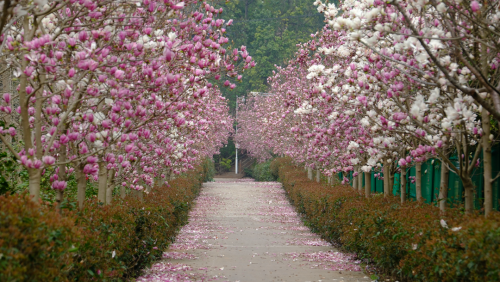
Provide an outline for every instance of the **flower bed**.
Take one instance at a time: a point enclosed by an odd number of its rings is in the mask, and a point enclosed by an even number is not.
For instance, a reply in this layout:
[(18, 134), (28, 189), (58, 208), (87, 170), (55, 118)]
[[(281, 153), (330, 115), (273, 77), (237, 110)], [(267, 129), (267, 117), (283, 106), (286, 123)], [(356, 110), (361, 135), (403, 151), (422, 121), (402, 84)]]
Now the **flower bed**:
[(333, 186), (309, 180), (305, 171), (291, 164), (291, 160), (286, 158), (275, 159), (270, 170), (277, 173), (290, 200), (297, 210), (305, 216), (308, 225), (316, 232), (348, 252), (354, 252), (361, 259), (369, 260), (383, 272), (403, 280), (448, 281), (500, 281), (500, 214), (492, 213), (487, 219), (478, 215), (464, 216), (459, 209), (449, 209), (446, 215), (441, 215), (439, 209), (431, 205), (412, 202), (401, 205), (398, 197), (385, 197), (379, 194), (367, 199), (349, 186), (343, 185)]

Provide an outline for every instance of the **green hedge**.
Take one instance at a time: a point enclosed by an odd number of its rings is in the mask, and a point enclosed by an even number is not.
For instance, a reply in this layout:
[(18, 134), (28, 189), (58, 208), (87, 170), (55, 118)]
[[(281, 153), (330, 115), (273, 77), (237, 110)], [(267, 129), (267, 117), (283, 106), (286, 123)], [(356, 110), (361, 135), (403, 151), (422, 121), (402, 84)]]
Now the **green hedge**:
[[(94, 200), (87, 201), (82, 210), (63, 209), (62, 215), (55, 211), (52, 205), (44, 203), (34, 203), (27, 194), (0, 195), (0, 281), (124, 281), (138, 276), (145, 267), (162, 258), (163, 252), (174, 239), (177, 230), (187, 222), (187, 214), (192, 202), (198, 194), (201, 184), (207, 177), (206, 173), (209, 169), (201, 167), (170, 182), (170, 187), (160, 187), (143, 196), (143, 200), (129, 196), (124, 199), (116, 199), (112, 205), (103, 205)], [(69, 208), (74, 205), (65, 205)]]
[[(367, 199), (349, 186), (341, 185), (332, 187), (325, 184), (309, 180), (304, 170), (293, 166), (290, 160), (282, 158), (275, 160), (272, 166), (277, 168), (279, 176), (290, 200), (299, 212), (304, 214), (310, 227), (326, 239), (340, 246), (344, 251), (356, 253), (360, 259), (371, 261), (381, 272), (400, 280), (427, 281), (500, 281), (500, 213), (494, 213), (487, 219), (479, 215), (468, 216), (462, 215), (458, 209), (449, 209), (446, 215), (441, 215), (439, 209), (430, 205), (411, 201), (401, 206), (399, 198), (390, 196), (386, 198), (379, 194)], [(441, 220), (445, 222), (448, 227), (442, 227)]]
[(255, 179), (257, 181), (276, 181), (277, 179), (277, 175), (273, 174), (271, 170), (271, 166), (272, 160), (268, 160), (268, 161), (261, 163), (256, 163), (249, 168), (246, 168), (244, 171), (246, 177), (250, 177)]

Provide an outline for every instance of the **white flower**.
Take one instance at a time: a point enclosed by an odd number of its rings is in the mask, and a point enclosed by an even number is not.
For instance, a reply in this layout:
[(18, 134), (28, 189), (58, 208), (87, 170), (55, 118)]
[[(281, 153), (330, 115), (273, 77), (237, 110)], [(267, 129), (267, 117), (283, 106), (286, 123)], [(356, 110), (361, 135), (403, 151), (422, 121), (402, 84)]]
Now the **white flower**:
[(366, 173), (371, 172), (372, 167), (370, 166), (362, 166), (361, 169), (363, 172), (368, 172)]
[(455, 232), (456, 232), (462, 229), (462, 227), (453, 227), (451, 230)]
[(441, 219), (440, 222), (441, 226), (444, 228), (448, 228), (447, 223), (446, 224), (445, 220)]
[(440, 93), (440, 89), (438, 88), (434, 88), (436, 89), (430, 90), (430, 94), (431, 94), (428, 100), (428, 103), (433, 104), (438, 100)]
[(447, 8), (446, 9), (446, 4), (442, 2), (442, 3), (439, 4), (436, 8), (439, 12), (444, 13), (446, 12)]
[(343, 46), (340, 46), (337, 50), (337, 55), (341, 57), (348, 57), (350, 55), (351, 51), (349, 49), (342, 45)]
[(171, 32), (166, 36), (168, 36), (171, 41), (172, 39), (172, 41), (176, 39), (177, 37), (176, 33), (172, 32)]

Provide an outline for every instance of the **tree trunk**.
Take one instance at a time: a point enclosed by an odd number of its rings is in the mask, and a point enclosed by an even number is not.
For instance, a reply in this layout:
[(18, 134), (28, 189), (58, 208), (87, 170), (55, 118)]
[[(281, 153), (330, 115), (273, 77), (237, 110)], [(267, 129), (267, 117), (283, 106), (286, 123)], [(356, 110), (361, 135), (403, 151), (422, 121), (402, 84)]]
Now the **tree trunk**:
[(482, 122), (483, 134), (482, 138), (483, 152), (484, 178), (484, 202), (485, 216), (487, 217), (493, 209), (492, 188), (492, 164), (491, 147), (491, 143), (489, 139), (490, 133), (490, 120), (488, 111), (484, 109), (482, 111)]
[(320, 170), (316, 170), (316, 182), (320, 182)]
[(106, 162), (102, 161), (99, 164), (98, 184), (98, 201), (102, 203), (106, 203), (106, 199), (107, 181), (107, 166)]
[(307, 169), (307, 173), (308, 179), (312, 180), (313, 179), (312, 170), (309, 166)]
[(465, 200), (465, 214), (471, 214), (473, 210), (473, 194), (474, 186), (471, 179), (467, 174), (462, 180), (464, 190)]
[(364, 173), (365, 179), (365, 197), (368, 198), (370, 197), (371, 191), (371, 172), (366, 172)]
[(406, 175), (406, 167), (401, 167), (401, 174), (400, 181), (401, 185), (400, 192), (401, 200), (401, 204), (404, 204), (406, 201), (406, 196), (407, 198), (406, 191), (407, 182)]
[(356, 190), (358, 190), (358, 185), (357, 176), (355, 177), (353, 177), (352, 183), (352, 187)]
[(422, 202), (423, 201), (422, 194), (422, 183), (421, 178), (422, 180), (421, 167), (421, 163), (417, 163), (415, 167), (416, 167), (416, 199), (418, 202)]
[(384, 163), (383, 171), (384, 175), (383, 177), (384, 179), (384, 183), (383, 181), (384, 187), (384, 197), (385, 197), (389, 196), (390, 184), (390, 169), (388, 163)]
[(441, 166), (441, 179), (440, 186), (439, 199), (439, 203), (440, 211), (445, 214), (446, 209), (448, 194), (448, 189), (449, 171), (448, 167), (442, 161)]
[(106, 204), (111, 204), (112, 200), (112, 194), (114, 186), (115, 170), (116, 169), (110, 169), (109, 172), (108, 179), (109, 179), (106, 190)]
[(362, 193), (363, 179), (363, 174), (362, 172), (358, 174), (357, 179), (358, 185), (357, 183), (358, 187), (359, 193)]
[(40, 190), (41, 174), (41, 170), (39, 169), (30, 169), (32, 168), (28, 169), (29, 179), (29, 191), (33, 201), (37, 201), (40, 197)]
[(83, 172), (84, 164), (79, 164), (76, 168), (77, 188), (77, 198), (80, 210), (81, 209), (83, 208), (83, 204), (85, 200), (86, 192), (87, 181), (85, 172), (84, 174)]

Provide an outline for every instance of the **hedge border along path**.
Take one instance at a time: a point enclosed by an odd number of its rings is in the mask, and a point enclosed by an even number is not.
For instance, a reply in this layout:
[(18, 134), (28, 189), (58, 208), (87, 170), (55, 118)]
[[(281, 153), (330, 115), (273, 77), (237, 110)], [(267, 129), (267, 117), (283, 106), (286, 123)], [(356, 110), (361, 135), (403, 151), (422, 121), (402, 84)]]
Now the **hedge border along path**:
[(252, 180), (216, 179), (215, 183), (205, 183), (189, 217), (189, 224), (185, 225), (168, 251), (164, 255), (165, 260), (155, 264), (138, 282), (164, 281), (332, 281), (332, 279), (348, 281), (371, 281), (362, 271), (359, 264), (353, 255), (337, 252), (330, 244), (308, 229), (288, 201), (280, 184), (275, 182), (253, 182)]
[(115, 204), (103, 206), (93, 199), (86, 202), (83, 210), (71, 210), (63, 209), (62, 214), (57, 213), (54, 207), (46, 203), (34, 203), (27, 194), (0, 195), (0, 281), (32, 281), (36, 278), (40, 281), (127, 281), (140, 275), (145, 267), (162, 258), (163, 252), (173, 240), (180, 227), (187, 222), (187, 216), (192, 202), (198, 195), (202, 182), (207, 180), (207, 168), (198, 167), (170, 182), (170, 186), (157, 187), (150, 193), (145, 195), (143, 200), (130, 196), (123, 199), (117, 199)]
[(493, 213), (486, 219), (480, 215), (464, 216), (460, 209), (449, 209), (446, 215), (441, 215), (439, 209), (430, 205), (411, 202), (401, 205), (397, 197), (384, 197), (378, 193), (367, 199), (349, 186), (341, 185), (331, 187), (326, 184), (309, 180), (304, 170), (293, 165), (290, 158), (278, 158), (271, 164), (271, 172), (278, 176), (297, 211), (305, 216), (313, 230), (345, 251), (357, 254), (358, 258), (370, 261), (383, 273), (388, 274), (401, 281), (500, 281), (500, 213)]

